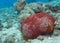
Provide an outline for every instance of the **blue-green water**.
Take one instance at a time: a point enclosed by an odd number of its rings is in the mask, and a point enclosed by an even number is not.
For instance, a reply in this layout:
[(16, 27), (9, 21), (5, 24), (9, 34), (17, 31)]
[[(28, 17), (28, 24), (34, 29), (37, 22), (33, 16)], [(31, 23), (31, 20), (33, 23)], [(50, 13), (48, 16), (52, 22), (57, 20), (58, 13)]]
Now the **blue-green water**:
[(0, 8), (9, 7), (14, 5), (12, 4), (16, 2), (16, 0), (0, 0)]
[[(13, 6), (13, 4), (18, 0), (0, 0), (0, 8), (8, 7)], [(49, 2), (54, 0), (26, 0), (26, 3), (37, 2), (45, 2), (43, 3)]]
[(27, 3), (36, 2), (42, 2), (44, 3), (52, 1), (54, 0), (26, 0)]

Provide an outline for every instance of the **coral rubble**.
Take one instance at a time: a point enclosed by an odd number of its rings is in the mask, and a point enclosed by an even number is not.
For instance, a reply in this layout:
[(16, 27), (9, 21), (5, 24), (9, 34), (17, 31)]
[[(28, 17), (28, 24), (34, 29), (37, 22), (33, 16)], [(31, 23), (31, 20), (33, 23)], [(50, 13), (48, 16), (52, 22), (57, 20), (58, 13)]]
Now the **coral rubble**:
[[(4, 8), (0, 9), (0, 43), (58, 43), (56, 42), (60, 43), (60, 28), (59, 30), (60, 26), (60, 0), (56, 0), (52, 2), (46, 3), (41, 3), (39, 2), (35, 3), (31, 3), (27, 4), (25, 0), (17, 0), (17, 1), (14, 5), (15, 9), (11, 7), (12, 8)], [(21, 23), (25, 22), (23, 21), (27, 19), (25, 18), (27, 18), (34, 14), (39, 13), (41, 12), (44, 12), (51, 15), (52, 17), (53, 15), (56, 19), (56, 24), (55, 22), (56, 26), (54, 28), (53, 34), (51, 35), (40, 35), (34, 39), (30, 39), (26, 41), (26, 40), (23, 39), (22, 33), (20, 29), (21, 29)]]

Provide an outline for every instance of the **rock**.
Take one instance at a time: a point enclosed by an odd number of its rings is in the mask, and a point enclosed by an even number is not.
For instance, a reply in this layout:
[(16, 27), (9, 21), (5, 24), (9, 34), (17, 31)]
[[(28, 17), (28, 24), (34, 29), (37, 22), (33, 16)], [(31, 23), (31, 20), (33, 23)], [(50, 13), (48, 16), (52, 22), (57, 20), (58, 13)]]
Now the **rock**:
[(8, 25), (7, 21), (6, 23), (5, 21), (3, 24), (2, 22), (3, 27), (7, 27)]
[(60, 43), (59, 38), (60, 40), (60, 35), (59, 37), (49, 38), (44, 40), (42, 43), (58, 43), (56, 42)]
[(36, 13), (29, 7), (24, 7), (24, 10), (21, 11), (20, 14), (31, 14), (31, 15)]
[(49, 38), (51, 36), (47, 35), (39, 35), (36, 39), (43, 41), (44, 40)]
[(30, 41), (32, 42), (30, 43), (43, 43), (39, 40), (35, 39)]
[(60, 32), (60, 30), (56, 29), (55, 28), (52, 36), (52, 37), (55, 36), (59, 36)]
[(20, 23), (21, 21), (21, 23), (24, 22), (25, 19), (31, 15), (32, 14), (26, 14), (28, 13), (20, 15), (18, 19)]
[(19, 0), (21, 1), (17, 1), (14, 5), (14, 6), (18, 12), (19, 12), (24, 9), (24, 7), (26, 4), (25, 0)]
[(60, 29), (60, 15), (56, 22), (55, 24), (57, 25), (54, 27)]

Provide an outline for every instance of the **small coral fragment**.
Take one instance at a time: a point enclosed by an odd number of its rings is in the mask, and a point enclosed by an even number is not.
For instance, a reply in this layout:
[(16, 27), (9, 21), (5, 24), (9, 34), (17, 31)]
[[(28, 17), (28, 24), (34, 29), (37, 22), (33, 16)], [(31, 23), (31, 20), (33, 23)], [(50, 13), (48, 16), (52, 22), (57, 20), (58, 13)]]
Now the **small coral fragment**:
[(56, 25), (56, 27), (54, 27), (60, 29), (60, 16), (55, 23)]
[(20, 15), (18, 20), (22, 23), (26, 18), (30, 16), (30, 14), (22, 14), (24, 15)]

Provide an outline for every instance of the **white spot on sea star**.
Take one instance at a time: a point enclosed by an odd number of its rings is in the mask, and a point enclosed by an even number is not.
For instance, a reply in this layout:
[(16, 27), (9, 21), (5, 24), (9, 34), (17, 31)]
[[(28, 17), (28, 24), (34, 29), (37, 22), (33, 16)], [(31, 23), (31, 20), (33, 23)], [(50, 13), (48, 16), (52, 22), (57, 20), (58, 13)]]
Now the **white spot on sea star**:
[(32, 35), (32, 31), (33, 30), (29, 29), (30, 25), (26, 24), (23, 25), (23, 30), (22, 30), (25, 36), (27, 36), (31, 37)]

